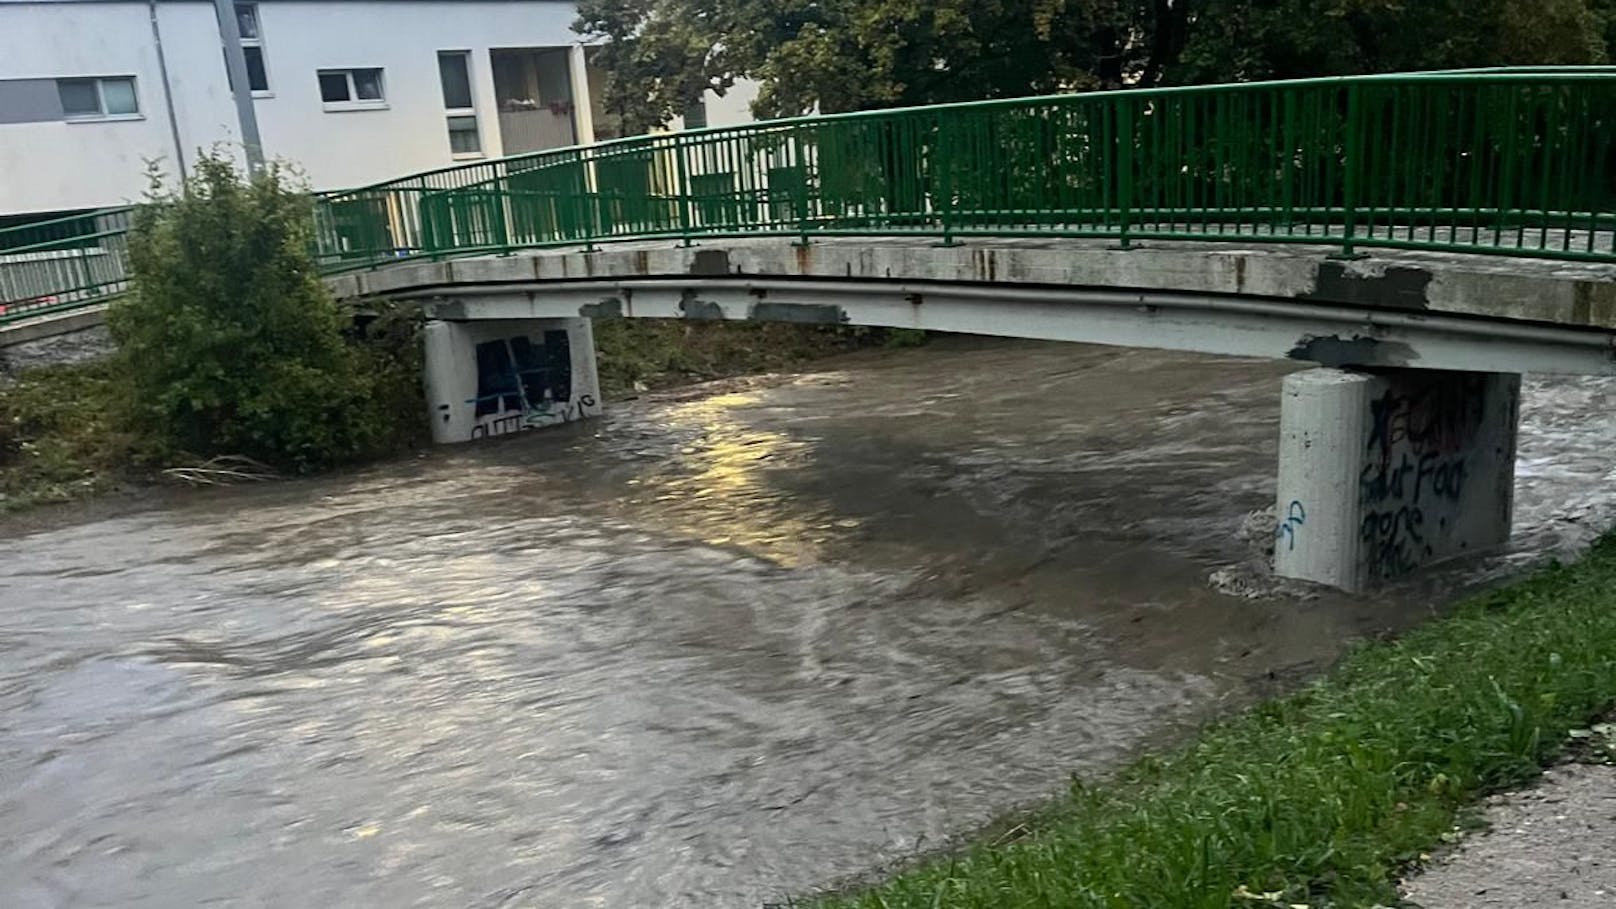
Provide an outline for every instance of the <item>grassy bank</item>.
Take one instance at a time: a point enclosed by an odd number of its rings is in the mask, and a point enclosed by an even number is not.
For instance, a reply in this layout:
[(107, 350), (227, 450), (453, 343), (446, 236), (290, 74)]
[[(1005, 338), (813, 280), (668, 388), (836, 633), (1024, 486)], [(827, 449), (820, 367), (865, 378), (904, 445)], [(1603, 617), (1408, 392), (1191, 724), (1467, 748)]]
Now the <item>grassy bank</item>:
[(0, 386), (0, 514), (51, 502), (62, 502), (102, 493), (121, 483), (145, 476), (137, 464), (142, 459), (136, 438), (121, 425), (110, 362), (101, 361), (75, 365), (26, 370), (15, 382)]
[(1479, 794), (1530, 779), (1563, 748), (1569, 734), (1608, 708), (1616, 694), (1616, 539), (1606, 539), (1578, 566), (1554, 569), (1463, 604), (1456, 613), (1391, 642), (1360, 647), (1327, 678), (1296, 694), (1209, 729), (1183, 750), (1142, 761), (1101, 786), (1080, 786), (1034, 818), (1015, 841), (987, 844), (923, 865), (869, 890), (809, 903), (819, 909), (1158, 907), (1162, 909), (1209, 909), (1233, 906), (1320, 907), (1394, 905), (1397, 872), (1440, 842)]
[(921, 332), (865, 328), (764, 323), (695, 322), (683, 320), (616, 319), (596, 321), (594, 330), (603, 395), (610, 401), (639, 390), (661, 388), (726, 377), (789, 369), (828, 355), (869, 346), (912, 346), (925, 340)]
[[(200, 457), (161, 450), (129, 430), (111, 361), (94, 362), (27, 370), (12, 383), (0, 385), (0, 515), (50, 502), (63, 502), (101, 494), (119, 486), (149, 482), (159, 467), (196, 463)], [(596, 337), (600, 376), (608, 402), (639, 391), (725, 377), (793, 368), (823, 356), (874, 345), (907, 346), (924, 340), (919, 333), (783, 324), (695, 323), (673, 320), (614, 320), (597, 322)], [(418, 339), (408, 330), (372, 331), (364, 345), (373, 355), (366, 369), (389, 371), (385, 386), (397, 392), (387, 409), (396, 425), (387, 446), (397, 452), (422, 443), (425, 405), (420, 396), (419, 358), (400, 353), (418, 348)]]

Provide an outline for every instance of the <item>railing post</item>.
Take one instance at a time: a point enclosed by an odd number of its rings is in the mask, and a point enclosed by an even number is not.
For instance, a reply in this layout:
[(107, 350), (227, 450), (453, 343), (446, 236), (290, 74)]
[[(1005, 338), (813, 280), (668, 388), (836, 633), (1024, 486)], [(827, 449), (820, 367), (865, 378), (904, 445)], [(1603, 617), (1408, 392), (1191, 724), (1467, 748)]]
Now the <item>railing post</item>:
[(1299, 140), (1296, 132), (1299, 115), (1296, 92), (1293, 88), (1283, 91), (1283, 104), (1281, 111), (1284, 138), (1283, 155), (1282, 199), (1283, 215), (1279, 223), (1283, 225), (1286, 235), (1292, 234), (1294, 229), (1295, 196), (1298, 182), (1302, 177), (1303, 166), (1299, 161)]
[(1503, 131), (1502, 162), (1498, 186), (1493, 241), (1493, 247), (1497, 249), (1502, 243), (1504, 234), (1509, 224), (1517, 174), (1517, 163), (1516, 144), (1520, 121), (1518, 105), (1521, 93), (1518, 89), (1509, 92)]
[[(935, 138), (932, 149), (931, 162), (933, 205), (937, 210), (943, 233), (940, 246), (945, 248), (961, 245), (954, 234), (956, 217), (955, 198), (957, 188), (954, 181), (954, 168), (957, 164), (950, 150), (946, 150), (946, 125), (949, 121), (944, 117), (934, 117), (932, 121)], [(916, 148), (915, 153), (919, 155), (920, 149)]]
[(793, 206), (798, 220), (799, 238), (797, 245), (804, 247), (809, 246), (808, 182), (809, 172), (805, 146), (802, 139), (800, 126), (794, 126), (790, 134), (799, 179), (793, 181)]
[(78, 280), (79, 285), (75, 290), (87, 293), (93, 281), (86, 248), (81, 246), (70, 251), (70, 260), (77, 264), (76, 270), (80, 276)]
[(1343, 249), (1341, 253), (1330, 257), (1338, 259), (1354, 259), (1363, 258), (1364, 254), (1357, 251), (1355, 243), (1358, 197), (1360, 190), (1361, 171), (1364, 165), (1362, 92), (1360, 86), (1356, 83), (1347, 85), (1347, 103), (1346, 134), (1343, 153), (1344, 184), (1343, 189), (1344, 226)]
[(1134, 118), (1132, 114), (1131, 99), (1124, 97), (1113, 98), (1117, 111), (1116, 142), (1117, 165), (1119, 169), (1120, 249), (1129, 250), (1133, 248), (1130, 235), (1134, 188)]
[(674, 146), (677, 162), (678, 183), (677, 188), (679, 203), (682, 245), (689, 248), (692, 244), (691, 233), (693, 227), (691, 182), (688, 171), (687, 151), (682, 133), (675, 135)]
[(579, 199), (579, 220), (585, 243), (585, 251), (591, 253), (595, 251), (595, 237), (596, 227), (599, 221), (599, 197), (601, 190), (598, 158), (588, 158), (587, 151), (579, 157), (582, 164), (582, 184)]
[(509, 221), (509, 206), (512, 200), (503, 177), (496, 177), (493, 181), (493, 190), (489, 208), (494, 220), (497, 232), (495, 238), (502, 255), (508, 255), (512, 252), (511, 239), (512, 233)]
[(934, 191), (937, 196), (936, 201), (943, 230), (942, 246), (951, 247), (958, 244), (953, 234), (954, 197), (955, 191), (952, 168), (952, 156), (944, 153), (945, 137), (944, 118), (937, 118), (935, 122), (936, 132), (936, 139), (933, 151)]
[(586, 191), (579, 196), (581, 221), (581, 227), (584, 237), (586, 252), (591, 253), (595, 251), (595, 243), (596, 227), (599, 221), (599, 207), (600, 201), (598, 192), (589, 192), (586, 187)]

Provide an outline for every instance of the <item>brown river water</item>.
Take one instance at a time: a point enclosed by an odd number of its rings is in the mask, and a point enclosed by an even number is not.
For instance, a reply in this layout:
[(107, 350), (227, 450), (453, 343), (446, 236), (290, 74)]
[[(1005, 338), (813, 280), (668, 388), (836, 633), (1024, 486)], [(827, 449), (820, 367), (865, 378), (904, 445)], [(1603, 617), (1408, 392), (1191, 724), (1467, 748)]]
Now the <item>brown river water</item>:
[(1615, 515), (1616, 383), (1590, 379), (1532, 380), (1525, 391), (1517, 541), (1508, 553), (1433, 573), (1372, 598), (1297, 593), (1249, 568), (1267, 524), (1247, 516), (1271, 503), (1281, 364), (1063, 345), (945, 339), (922, 350), (856, 353), (789, 374), (650, 395), (612, 407), (604, 419), (319, 479), (165, 497), (126, 511), (16, 523), (0, 536), (0, 906), (755, 907), (933, 848), (1011, 806), (1058, 792), (1071, 772), (1095, 777), (1141, 749), (1168, 745), (1200, 722), (1319, 672), (1354, 638), (1408, 627), (1463, 590), (1588, 543)]

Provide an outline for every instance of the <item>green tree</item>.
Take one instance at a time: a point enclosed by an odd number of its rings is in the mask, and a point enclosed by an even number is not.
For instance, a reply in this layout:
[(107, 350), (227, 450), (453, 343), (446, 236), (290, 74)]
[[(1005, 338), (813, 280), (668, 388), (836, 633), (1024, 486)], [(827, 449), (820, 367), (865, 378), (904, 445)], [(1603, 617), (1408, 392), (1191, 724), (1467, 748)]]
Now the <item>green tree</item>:
[(842, 111), (1154, 82), (1181, 45), (1188, 7), (1168, 0), (706, 0), (582, 0), (577, 31), (607, 41), (598, 60), (606, 74), (606, 107), (623, 114), (629, 131), (661, 123), (700, 98), (706, 88), (722, 93), (741, 75), (763, 82), (756, 112), (764, 117)]
[(129, 240), (132, 292), (112, 307), (107, 320), (116, 342), (133, 425), (171, 450), (195, 455), (240, 454), (301, 473), (353, 458), (382, 443), (389, 431), (386, 407), (373, 405), (374, 379), (359, 353), (344, 340), (345, 318), (320, 281), (310, 254), (313, 200), (276, 165), (247, 180), (227, 158), (212, 154), (199, 159), (182, 195), (155, 189), (136, 213)]
[(1616, 61), (1616, 0), (1592, 0), (1589, 5), (1592, 12), (1603, 27), (1603, 35), (1607, 61)]
[(595, 54), (593, 61), (604, 75), (603, 106), (608, 113), (619, 119), (624, 135), (638, 134), (665, 123), (697, 103), (709, 88), (721, 95), (733, 85), (736, 70), (724, 45), (717, 40), (729, 30), (728, 4), (717, 0), (678, 0), (677, 4), (652, 0), (581, 0), (575, 30), (590, 37), (609, 39)]
[(1192, 83), (1515, 65), (1588, 64), (1605, 62), (1611, 0), (1193, 0), (1186, 49), (1168, 75), (1171, 82)]
[(623, 115), (629, 132), (664, 123), (711, 89), (722, 94), (741, 76), (763, 83), (756, 114), (779, 116), (1173, 82), (1198, 83), (1500, 65), (1603, 63), (1616, 38), (1616, 0), (582, 0), (576, 30), (607, 42), (600, 52), (608, 108)]

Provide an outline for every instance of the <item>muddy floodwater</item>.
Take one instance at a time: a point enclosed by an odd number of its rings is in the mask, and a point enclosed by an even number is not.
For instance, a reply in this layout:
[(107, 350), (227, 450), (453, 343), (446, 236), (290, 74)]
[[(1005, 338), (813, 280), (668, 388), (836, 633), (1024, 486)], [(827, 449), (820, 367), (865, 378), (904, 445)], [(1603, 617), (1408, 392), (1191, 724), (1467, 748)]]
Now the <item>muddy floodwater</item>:
[(1598, 379), (1530, 380), (1524, 394), (1517, 541), (1509, 553), (1429, 575), (1376, 597), (1294, 596), (1251, 567), (1265, 526), (1247, 516), (1272, 502), (1281, 364), (1060, 345), (951, 339), (917, 350), (871, 352), (825, 361), (802, 372), (653, 395), (611, 407), (605, 419), (315, 480), (169, 497), (128, 514), (16, 523), (0, 538), (0, 906), (749, 907), (780, 899), (931, 847), (1013, 805), (1057, 792), (1071, 773), (1092, 774), (1326, 666), (1351, 638), (1409, 626), (1467, 587), (1582, 545), (1611, 523), (1616, 386)]

